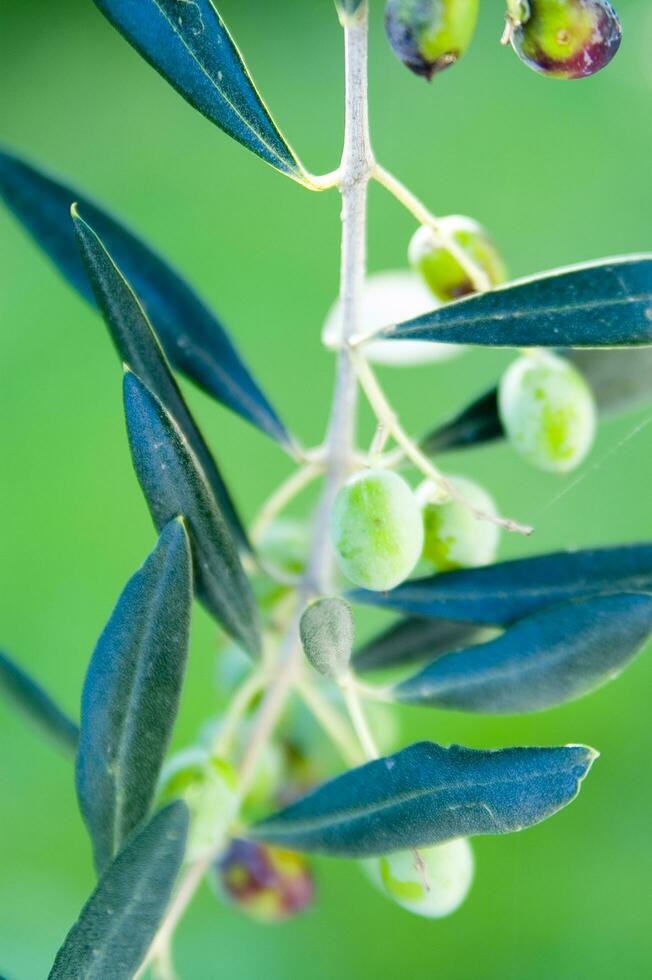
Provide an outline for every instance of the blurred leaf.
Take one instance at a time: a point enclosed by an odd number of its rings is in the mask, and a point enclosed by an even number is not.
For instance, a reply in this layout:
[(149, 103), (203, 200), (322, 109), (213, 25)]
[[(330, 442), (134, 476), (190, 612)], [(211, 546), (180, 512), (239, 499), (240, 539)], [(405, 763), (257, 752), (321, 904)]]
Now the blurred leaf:
[(510, 714), (539, 711), (580, 697), (619, 675), (648, 641), (652, 628), (652, 595), (617, 594), (578, 600), (546, 609), (518, 622), (500, 637), (490, 642), (446, 655), (391, 690), (389, 698), (400, 702), (475, 712)]
[(306, 608), (300, 620), (300, 637), (306, 657), (315, 670), (324, 676), (332, 678), (340, 677), (348, 672), (355, 635), (354, 622), (351, 608), (345, 600), (336, 597), (321, 599)]
[(0, 651), (0, 691), (4, 694), (33, 722), (46, 734), (66, 750), (74, 754), (76, 752), (79, 733), (78, 727), (56, 704), (51, 698), (21, 667)]
[[(630, 409), (652, 400), (652, 348), (601, 350), (571, 350), (562, 352), (582, 373), (589, 382), (595, 396), (599, 414), (606, 416)], [(421, 449), (429, 455), (480, 445), (503, 438), (505, 434), (498, 413), (498, 393), (495, 387), (481, 396), (456, 415), (434, 430), (421, 441)]]
[(255, 825), (249, 832), (258, 840), (295, 850), (351, 857), (373, 856), (410, 848), (430, 846), (459, 837), (513, 832), (540, 822), (573, 801), (597, 754), (585, 745), (549, 748), (516, 748), (488, 751), (420, 742), (392, 756), (375, 760), (334, 778), (288, 808)]
[(484, 627), (442, 619), (425, 619), (413, 617), (401, 620), (357, 650), (353, 657), (353, 665), (356, 671), (362, 672), (404, 665), (426, 660), (431, 661), (451, 651), (481, 640), (489, 631)]
[(0, 194), (10, 209), (73, 287), (91, 304), (96, 302), (78, 247), (75, 232), (70, 220), (70, 208), (75, 201), (139, 297), (171, 363), (212, 396), (287, 448), (292, 446), (291, 437), (251, 375), (221, 323), (194, 291), (167, 263), (120, 223), (73, 188), (64, 185), (11, 154), (0, 152)]
[(187, 519), (192, 547), (198, 597), (231, 635), (253, 654), (258, 654), (260, 649), (257, 612), (251, 588), (241, 564), (235, 541), (204, 474), (178, 425), (161, 403), (132, 371), (127, 369), (124, 380), (125, 409), (128, 433), (134, 467), (156, 527), (160, 530), (173, 518), (181, 514)]
[(72, 216), (79, 245), (95, 295), (122, 363), (128, 363), (143, 381), (165, 406), (179, 426), (203, 469), (222, 510), (241, 547), (250, 550), (247, 536), (227, 488), (207, 445), (190, 412), (170, 369), (162, 348), (140, 302), (104, 247), (100, 239), (80, 215), (75, 204)]
[(335, 4), (340, 14), (346, 17), (350, 17), (358, 12), (358, 11), (366, 0), (335, 0)]
[(81, 729), (77, 762), (77, 789), (81, 810), (92, 840), (96, 866), (101, 873), (136, 827), (147, 818), (153, 803), (161, 769), (177, 715), (188, 652), (192, 587), (190, 546), (182, 519), (170, 522), (163, 530), (154, 551), (126, 585), (93, 653), (83, 689)]
[(652, 344), (652, 255), (633, 255), (570, 267), (522, 280), (442, 306), (424, 315), (385, 330), (377, 338), (404, 339), (503, 347), (627, 347)]
[(239, 52), (211, 0), (94, 0), (96, 5), (116, 28), (149, 63), (195, 108), (229, 135), (277, 169), (300, 182), (304, 182), (304, 171), (271, 118), (255, 87)]
[(526, 559), (517, 559), (479, 568), (453, 571), (418, 580), (410, 580), (388, 593), (377, 593), (360, 590), (350, 593), (350, 599), (369, 605), (384, 607), (424, 617), (442, 618), (487, 625), (506, 625), (545, 608), (566, 601), (604, 593), (652, 591), (652, 543), (639, 543), (621, 546), (573, 552), (558, 552)]
[(184, 803), (177, 801), (161, 811), (135, 836), (126, 845), (106, 870), (59, 951), (48, 980), (131, 980), (144, 959), (166, 911), (176, 879), (183, 861), (188, 827), (188, 810)]

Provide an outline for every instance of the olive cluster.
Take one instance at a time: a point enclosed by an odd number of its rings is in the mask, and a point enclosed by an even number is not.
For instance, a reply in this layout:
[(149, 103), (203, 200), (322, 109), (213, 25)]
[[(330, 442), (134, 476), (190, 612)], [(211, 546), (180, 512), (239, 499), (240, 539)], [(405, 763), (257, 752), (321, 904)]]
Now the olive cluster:
[[(618, 16), (608, 0), (507, 0), (507, 21), (502, 43), (510, 43), (521, 60), (532, 69), (546, 76), (569, 79), (583, 78), (594, 74), (610, 62), (619, 48), (622, 32)], [(453, 65), (466, 51), (473, 37), (478, 15), (479, 0), (388, 0), (386, 7), (386, 31), (391, 45), (398, 58), (413, 72), (429, 80), (437, 73)]]

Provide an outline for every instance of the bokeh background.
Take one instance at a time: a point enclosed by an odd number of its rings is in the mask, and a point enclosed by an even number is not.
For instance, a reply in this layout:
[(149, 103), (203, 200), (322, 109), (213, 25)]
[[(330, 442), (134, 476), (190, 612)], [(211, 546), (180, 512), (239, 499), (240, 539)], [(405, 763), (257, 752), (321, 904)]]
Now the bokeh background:
[[(639, 980), (651, 976), (652, 787), (650, 783), (652, 659), (643, 654), (622, 679), (584, 701), (532, 717), (496, 719), (412, 710), (403, 714), (403, 741), (425, 737), (477, 746), (587, 742), (603, 752), (577, 803), (550, 822), (520, 835), (476, 841), (477, 881), (468, 901), (453, 918), (436, 923), (413, 918), (373, 891), (353, 863), (319, 862), (319, 907), (296, 922), (277, 928), (257, 928), (203, 892), (179, 932), (178, 961), (183, 980), (228, 976), (234, 980), (324, 980), (371, 977), (506, 980)], [(332, 381), (332, 359), (319, 345), (320, 324), (338, 288), (338, 197), (310, 194), (272, 171), (193, 112), (120, 38), (88, 0), (24, 0), (0, 5), (0, 140), (61, 173), (110, 205), (178, 264), (217, 308), (283, 417), (309, 445), (321, 439)], [(468, 212), (490, 227), (516, 276), (583, 259), (652, 248), (652, 11), (647, 0), (619, 0), (626, 40), (613, 66), (592, 80), (569, 83), (540, 79), (498, 44), (503, 4), (483, 1), (480, 27), (472, 49), (460, 64), (427, 87), (395, 61), (383, 38), (381, 0), (372, 0), (371, 112), (376, 153), (439, 213)], [(0, 216), (0, 642), (76, 714), (85, 665), (119, 591), (155, 538), (128, 457), (120, 400), (120, 371), (104, 329), (3, 211)], [(89, 847), (76, 807), (70, 763), (0, 703), (0, 972), (12, 980), (40, 980), (93, 884)], [(581, 472), (563, 480), (531, 470), (504, 445), (445, 460), (443, 464), (485, 482), (506, 512), (538, 526), (535, 538), (503, 540), (502, 556), (651, 537), (652, 432), (647, 408), (604, 424), (595, 451)], [(220, 0), (220, 6), (278, 122), (311, 170), (324, 172), (337, 166), (342, 136), (342, 36), (330, 0)], [(186, 384), (191, 402), (248, 517), (289, 470), (289, 463), (269, 441)], [(409, 430), (420, 433), (497, 377), (509, 354), (475, 352), (442, 367), (382, 372)], [(220, 706), (214, 676), (214, 630), (198, 609), (188, 681), (175, 741), (182, 747)], [(369, 259), (371, 271), (403, 267), (413, 223), (381, 189), (371, 188)]]

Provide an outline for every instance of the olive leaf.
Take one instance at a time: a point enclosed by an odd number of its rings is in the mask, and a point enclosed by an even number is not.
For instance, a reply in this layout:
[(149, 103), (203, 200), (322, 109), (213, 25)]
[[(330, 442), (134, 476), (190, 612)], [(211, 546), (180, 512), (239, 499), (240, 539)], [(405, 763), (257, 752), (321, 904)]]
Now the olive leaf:
[(166, 911), (174, 885), (184, 858), (189, 818), (187, 806), (178, 800), (159, 812), (129, 841), (107, 868), (59, 951), (49, 975), (49, 980), (131, 980), (143, 961)]
[(125, 38), (192, 106), (229, 135), (283, 173), (302, 183), (306, 182), (304, 170), (273, 121), (256, 88), (233, 40), (211, 0), (94, 0), (95, 4)]
[[(652, 347), (646, 348), (603, 350), (583, 349), (560, 352), (579, 369), (591, 386), (600, 416), (607, 416), (625, 411), (652, 400)], [(421, 449), (430, 456), (442, 452), (482, 445), (503, 438), (505, 434), (498, 412), (498, 390), (493, 388), (429, 433), (421, 442)]]
[(598, 753), (582, 745), (548, 748), (513, 748), (489, 751), (419, 742), (389, 757), (381, 758), (347, 772), (326, 783), (296, 803), (250, 828), (250, 835), (265, 842), (295, 850), (350, 857), (375, 856), (399, 850), (429, 846), (459, 837), (513, 832), (543, 821), (573, 800)]
[(362, 7), (366, 0), (335, 0), (336, 7), (342, 19), (345, 20), (355, 15)]
[(416, 617), (409, 617), (391, 625), (387, 630), (374, 637), (354, 653), (352, 661), (355, 670), (362, 672), (406, 665), (421, 661), (432, 661), (445, 654), (476, 642), (480, 642), (490, 631), (485, 627), (442, 619), (428, 619)]
[(160, 530), (173, 518), (181, 514), (187, 519), (193, 554), (197, 596), (232, 636), (254, 655), (260, 652), (260, 639), (257, 613), (253, 593), (241, 564), (235, 539), (206, 478), (205, 474), (182, 431), (162, 403), (131, 370), (127, 368), (124, 379), (124, 397), (127, 428), (134, 467), (156, 527)]
[(353, 614), (349, 604), (338, 597), (321, 599), (307, 607), (300, 620), (300, 636), (305, 655), (315, 670), (324, 676), (335, 679), (347, 673), (353, 647), (355, 632)]
[(652, 631), (652, 596), (640, 594), (616, 594), (572, 601), (541, 611), (518, 622), (498, 638), (486, 643), (445, 655), (416, 675), (394, 687), (389, 693), (389, 699), (401, 702), (467, 711), (503, 714), (539, 711), (580, 697), (619, 675), (646, 644)]
[(162, 531), (156, 547), (140, 570), (129, 580), (98, 642), (90, 662), (83, 689), (81, 724), (76, 776), (80, 807), (92, 840), (96, 866), (101, 873), (133, 831), (148, 815), (154, 800), (159, 777), (176, 718), (187, 659), (192, 598), (191, 549), (182, 519), (171, 521)]
[(174, 417), (203, 469), (228, 523), (242, 548), (250, 551), (247, 536), (232, 499), (208, 447), (189, 410), (181, 392), (171, 372), (164, 352), (140, 302), (96, 234), (80, 215), (76, 204), (71, 211), (79, 245), (95, 295), (122, 363), (128, 363)]
[(652, 344), (652, 254), (620, 257), (569, 267), (514, 282), (440, 307), (427, 314), (388, 328), (374, 338), (421, 340), (498, 347), (567, 347), (571, 348), (628, 347)]
[(95, 304), (95, 297), (78, 246), (69, 213), (74, 202), (98, 235), (141, 301), (171, 363), (212, 396), (288, 449), (293, 447), (292, 438), (247, 368), (222, 324), (196, 293), (167, 262), (117, 220), (77, 190), (58, 181), (8, 152), (0, 152), (0, 194), (11, 211), (52, 261), (66, 280), (91, 304)]
[(45, 691), (17, 664), (0, 650), (0, 691), (8, 697), (20, 710), (45, 733), (69, 753), (76, 753), (79, 734), (78, 726), (65, 714)]
[(384, 594), (358, 590), (348, 594), (351, 600), (369, 605), (384, 607), (423, 617), (443, 618), (478, 624), (503, 626), (550, 606), (574, 599), (615, 592), (652, 592), (652, 543), (639, 543), (607, 548), (555, 553), (524, 559), (517, 559), (479, 568), (448, 572), (417, 580), (411, 580)]

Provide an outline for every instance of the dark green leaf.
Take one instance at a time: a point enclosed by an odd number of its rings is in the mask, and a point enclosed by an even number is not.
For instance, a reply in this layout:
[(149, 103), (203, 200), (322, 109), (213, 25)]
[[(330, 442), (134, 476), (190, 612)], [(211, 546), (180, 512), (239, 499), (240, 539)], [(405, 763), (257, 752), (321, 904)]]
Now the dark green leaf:
[(0, 196), (73, 287), (93, 305), (95, 298), (77, 244), (75, 232), (70, 220), (71, 205), (76, 202), (138, 295), (171, 363), (214, 397), (287, 448), (292, 445), (289, 434), (246, 367), (228, 334), (214, 314), (169, 264), (120, 223), (76, 190), (59, 182), (10, 154), (0, 152)]
[(152, 554), (126, 585), (93, 653), (83, 689), (81, 730), (77, 763), (77, 789), (81, 810), (93, 843), (96, 866), (102, 872), (134, 829), (147, 818), (153, 803), (162, 766), (175, 723), (187, 659), (192, 598), (191, 547), (181, 518), (166, 525)]
[(431, 661), (451, 651), (481, 640), (488, 630), (484, 627), (442, 619), (425, 619), (414, 617), (401, 620), (357, 650), (353, 658), (353, 665), (356, 671), (362, 672), (399, 666), (426, 660)]
[(592, 550), (553, 553), (528, 559), (518, 559), (480, 568), (455, 571), (405, 583), (388, 593), (376, 593), (359, 590), (349, 595), (353, 600), (375, 606), (380, 606), (424, 617), (442, 618), (487, 625), (506, 625), (552, 605), (602, 593), (652, 591), (652, 544), (642, 543)]
[(271, 118), (255, 87), (239, 52), (211, 0), (95, 0), (96, 5), (131, 44), (190, 104), (229, 135), (277, 169), (300, 182), (305, 182), (305, 173)]
[(365, 0), (335, 0), (336, 6), (338, 8), (338, 12), (346, 18), (355, 15), (362, 7)]
[(204, 474), (178, 425), (161, 403), (134, 373), (127, 369), (124, 380), (125, 414), (134, 467), (156, 526), (160, 530), (174, 517), (182, 515), (187, 519), (192, 546), (197, 592), (198, 596), (229, 633), (254, 655), (260, 648), (257, 613), (252, 590), (243, 570), (235, 541)]
[[(652, 348), (601, 350), (571, 350), (562, 352), (582, 373), (589, 383), (594, 394), (600, 415), (607, 416), (627, 410), (652, 400)], [(421, 443), (422, 450), (430, 456), (442, 452), (482, 445), (503, 438), (505, 434), (498, 413), (497, 387), (484, 394), (424, 438)]]
[(0, 691), (8, 697), (26, 716), (66, 750), (72, 753), (76, 752), (79, 730), (76, 724), (63, 712), (43, 689), (20, 667), (0, 651)]
[(351, 608), (345, 600), (335, 597), (321, 599), (306, 608), (300, 620), (300, 637), (307, 658), (316, 671), (326, 677), (337, 678), (348, 672), (355, 635), (354, 621)]
[(652, 255), (633, 255), (553, 271), (544, 275), (522, 280), (442, 306), (425, 315), (386, 329), (378, 337), (517, 348), (532, 347), (627, 347), (652, 344)]
[(509, 833), (538, 823), (573, 801), (597, 754), (585, 745), (548, 748), (515, 748), (491, 751), (475, 750), (457, 746), (445, 747), (421, 741), (392, 756), (375, 760), (331, 780), (288, 808), (255, 825), (250, 831), (256, 839), (296, 850), (351, 857), (374, 856), (398, 850), (429, 846), (459, 837)]
[(390, 694), (391, 699), (401, 702), (467, 711), (503, 714), (539, 711), (582, 696), (619, 675), (646, 643), (652, 630), (652, 595), (615, 594), (570, 602), (544, 610), (521, 620), (493, 641), (446, 655), (415, 676), (394, 687)]
[(188, 810), (184, 803), (177, 801), (158, 813), (136, 836), (132, 837), (106, 870), (59, 951), (48, 980), (131, 980), (144, 959), (167, 908), (175, 882), (183, 861), (188, 828)]
[(148, 387), (161, 401), (178, 424), (203, 469), (222, 510), (240, 545), (246, 550), (250, 550), (246, 534), (229, 493), (209, 449), (188, 408), (181, 392), (171, 372), (164, 352), (140, 302), (104, 247), (100, 239), (80, 215), (75, 204), (72, 215), (79, 245), (95, 295), (122, 363), (128, 363)]

